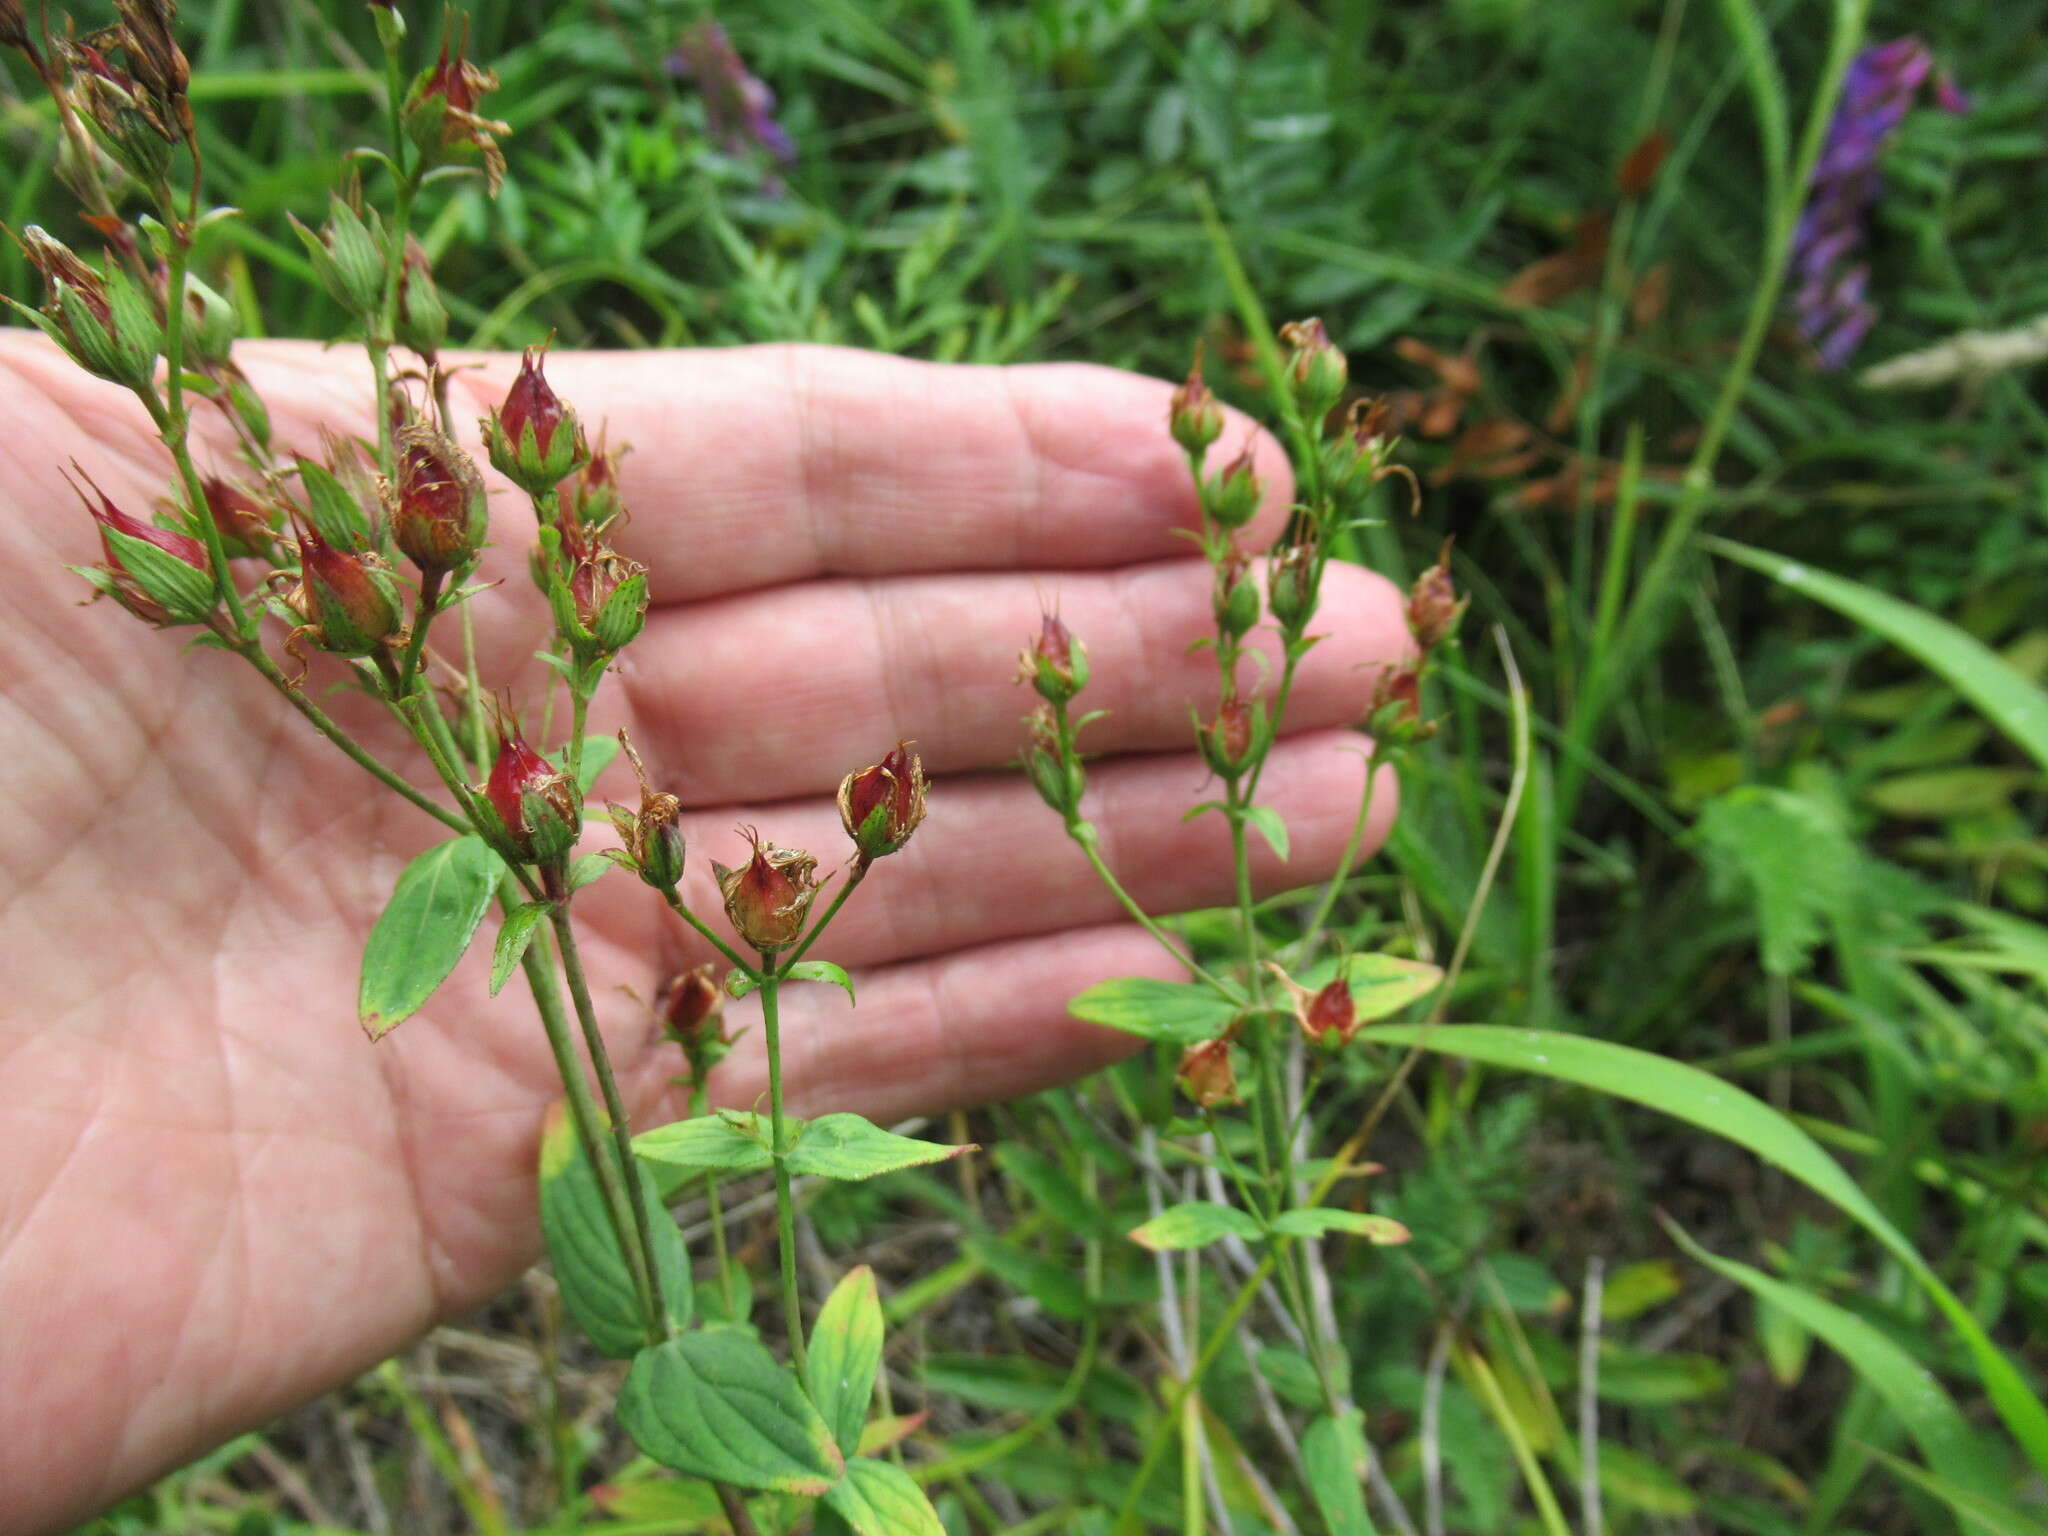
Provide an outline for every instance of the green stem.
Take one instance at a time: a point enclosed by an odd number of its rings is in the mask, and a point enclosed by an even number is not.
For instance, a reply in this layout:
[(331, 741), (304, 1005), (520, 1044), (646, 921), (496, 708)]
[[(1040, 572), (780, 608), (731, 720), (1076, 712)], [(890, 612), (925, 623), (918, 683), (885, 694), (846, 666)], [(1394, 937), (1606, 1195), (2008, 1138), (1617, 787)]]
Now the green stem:
[(237, 642), (230, 637), (222, 636), (235, 652), (244, 658), (316, 729), (362, 769), (409, 802), (460, 834), (472, 830), (467, 820), (438, 805), (391, 768), (377, 760), (355, 742), (344, 730), (290, 682), (255, 642)]
[[(1270, 1193), (1277, 1198), (1276, 1170), (1279, 1151), (1273, 1142), (1284, 1115), (1279, 1108), (1278, 1062), (1273, 1040), (1273, 1021), (1269, 1018), (1254, 1019), (1247, 1030), (1257, 1076), (1257, 1088), (1253, 1099), (1255, 1143), (1261, 1176)], [(1259, 959), (1254, 900), (1250, 882), (1245, 820), (1235, 780), (1226, 788), (1233, 868), (1246, 971), (1246, 986), (1255, 1009), (1263, 1002), (1264, 986)]]
[[(380, 311), (366, 341), (373, 372), (378, 433), (379, 464), (385, 475), (395, 477), (396, 466), (389, 406), (389, 352), (395, 340), (396, 310), (412, 207), (417, 187), (417, 179), (399, 170), (391, 224), (387, 232), (388, 246)], [(402, 165), (403, 138), (397, 127), (394, 111), (394, 167)]]
[(436, 614), (438, 601), (445, 575), (442, 571), (428, 571), (423, 574), (411, 632), (399, 668), (399, 684), (402, 694), (410, 692), (417, 674), (429, 627)]
[[(231, 575), (223, 538), (206, 501), (203, 484), (190, 454), (187, 440), (189, 419), (183, 407), (180, 365), (182, 305), (172, 304), (166, 327), (165, 355), (168, 369), (166, 398), (159, 398), (153, 383), (135, 390), (173, 459), (186, 495), (186, 500), (208, 554), (216, 595), (229, 611), (236, 640), (252, 640), (255, 632)], [(186, 255), (181, 248), (174, 248), (171, 277), (175, 292), (183, 288)]]
[(646, 1274), (646, 1319), (649, 1343), (661, 1343), (671, 1334), (645, 1201), (637, 1197), (639, 1180), (636, 1157), (632, 1149), (630, 1122), (597, 1021), (569, 910), (568, 896), (559, 866), (550, 866), (543, 874), (544, 891), (554, 904), (549, 915), (554, 929), (565, 978), (609, 1117), (620, 1178), (635, 1197), (629, 1199), (634, 1239), (639, 1249), (639, 1266)]
[(665, 893), (669, 907), (711, 945), (735, 968), (758, 984), (763, 976), (753, 965), (743, 959), (682, 901), (677, 891), (672, 889)]
[(652, 1273), (642, 1246), (634, 1240), (636, 1227), (630, 1210), (641, 1210), (644, 1202), (628, 1199), (616, 1162), (608, 1153), (598, 1126), (600, 1115), (576, 1053), (544, 943), (529, 944), (521, 964), (541, 1019), (568, 1102), (570, 1115), (585, 1157), (599, 1182), (607, 1210), (653, 1342), (665, 1335), (665, 1315), (655, 1298)]
[(780, 1048), (778, 995), (780, 979), (768, 954), (761, 955), (761, 998), (770, 1089), (771, 1145), (776, 1196), (779, 1258), (785, 1324), (795, 1371), (808, 1392), (807, 1351), (797, 1279), (793, 1199), (787, 1162), (789, 1149), (784, 1108), (784, 1090)]
[(834, 918), (853, 892), (865, 878), (871, 866), (870, 861), (862, 860), (856, 866), (824, 913), (781, 962), (780, 969), (786, 971), (803, 956)]
[[(572, 707), (571, 733), (567, 747), (566, 759), (571, 780), (580, 785), (582, 753), (590, 695), (582, 687), (571, 687)], [(593, 678), (592, 689), (597, 684)]]
[(1375, 741), (1368, 763), (1365, 786), (1356, 818), (1336, 871), (1310, 919), (1302, 926), (1304, 946), (1313, 946), (1331, 915), (1344, 884), (1348, 879), (1369, 825), (1378, 773), (1390, 755)]

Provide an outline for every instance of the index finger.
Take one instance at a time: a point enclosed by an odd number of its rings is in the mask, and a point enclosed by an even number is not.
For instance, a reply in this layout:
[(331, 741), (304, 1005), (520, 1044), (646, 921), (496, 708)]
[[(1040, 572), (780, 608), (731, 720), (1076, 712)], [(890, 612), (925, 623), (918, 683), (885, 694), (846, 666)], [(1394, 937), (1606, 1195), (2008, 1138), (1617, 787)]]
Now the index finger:
[[(547, 377), (593, 433), (604, 423), (612, 443), (634, 446), (620, 467), (621, 491), (634, 520), (619, 542), (657, 573), (659, 600), (685, 601), (824, 575), (1110, 567), (1192, 552), (1174, 530), (1195, 527), (1198, 503), (1184, 459), (1165, 429), (1172, 384), (1083, 363), (992, 366), (923, 363), (841, 348), (779, 345), (681, 353), (565, 354), (547, 359)], [(1267, 490), (1264, 530), (1268, 537), (1291, 494), (1291, 476), (1279, 445), (1235, 414), (1208, 460), (1217, 467), (1250, 440)], [(499, 355), (477, 372), (456, 375), (479, 409), (501, 400), (516, 361)]]

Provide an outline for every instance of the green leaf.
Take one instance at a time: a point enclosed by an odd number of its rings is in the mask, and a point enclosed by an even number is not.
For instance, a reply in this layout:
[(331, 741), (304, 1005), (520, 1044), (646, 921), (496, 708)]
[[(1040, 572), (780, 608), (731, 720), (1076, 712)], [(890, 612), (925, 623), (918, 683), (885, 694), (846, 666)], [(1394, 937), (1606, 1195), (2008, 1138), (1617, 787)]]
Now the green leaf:
[[(631, 1360), (647, 1343), (638, 1295), (622, 1254), (603, 1191), (562, 1104), (552, 1110), (542, 1139), (539, 1174), (539, 1205), (544, 1236), (565, 1305), (594, 1343), (605, 1355)], [(682, 1327), (690, 1321), (693, 1297), (689, 1262), (682, 1236), (647, 1171), (636, 1163), (636, 1174), (651, 1236), (663, 1298), (672, 1325)]]
[(799, 961), (789, 967), (784, 974), (793, 979), (826, 982), (837, 986), (844, 990), (851, 1003), (855, 1000), (854, 987), (846, 971), (836, 964), (825, 961)]
[(1776, 1279), (1748, 1265), (1710, 1253), (1668, 1218), (1664, 1227), (1690, 1256), (1797, 1320), (1845, 1358), (1867, 1384), (1893, 1411), (1928, 1463), (1974, 1493), (1996, 1496), (2001, 1484), (1994, 1460), (1935, 1376), (1900, 1345), (1866, 1320), (1805, 1288)]
[(1831, 608), (1900, 646), (1942, 677), (2033, 758), (2036, 764), (2048, 770), (2048, 698), (2036, 685), (1965, 631), (1907, 602), (1773, 553), (1713, 537), (1701, 539), (1712, 552), (1757, 570)]
[(2009, 808), (2015, 794), (2038, 781), (2039, 775), (2025, 768), (1974, 765), (1941, 768), (1893, 775), (1864, 790), (1864, 801), (1889, 816), (1908, 819), (1943, 820), (1977, 816)]
[(1202, 1247), (1228, 1234), (1249, 1240), (1259, 1238), (1263, 1232), (1256, 1218), (1237, 1208), (1212, 1202), (1194, 1201), (1171, 1206), (1126, 1234), (1134, 1241), (1153, 1250), (1182, 1250)]
[(480, 838), (467, 834), (429, 848), (407, 866), (369, 936), (364, 953), (359, 994), (359, 1021), (374, 1041), (421, 1008), (465, 953), (490, 903), (504, 864)]
[(543, 900), (523, 904), (513, 909), (504, 919), (495, 945), (489, 990), (494, 997), (499, 993), (531, 943), (538, 926), (553, 910), (554, 902)]
[(1618, 1267), (1606, 1280), (1601, 1292), (1600, 1316), (1607, 1322), (1627, 1321), (1679, 1295), (1681, 1290), (1676, 1264), (1666, 1258), (1640, 1261)]
[(1365, 1449), (1360, 1426), (1361, 1411), (1353, 1407), (1340, 1416), (1325, 1415), (1317, 1418), (1302, 1437), (1301, 1447), (1311, 1493), (1330, 1536), (1372, 1536), (1375, 1530), (1364, 1501)]
[(1211, 1039), (1221, 1033), (1237, 1015), (1237, 1009), (1206, 985), (1141, 978), (1116, 978), (1091, 987), (1070, 1001), (1068, 1011), (1078, 1019), (1171, 1044), (1185, 1046)]
[[(1375, 953), (1361, 953), (1346, 957), (1343, 963), (1359, 1021), (1370, 1022), (1391, 1016), (1435, 990), (1443, 979), (1443, 969), (1428, 962)], [(1299, 984), (1316, 991), (1336, 977), (1338, 961), (1327, 960), (1312, 967)]]
[(865, 1179), (906, 1168), (937, 1162), (979, 1149), (974, 1144), (948, 1145), (912, 1139), (883, 1130), (855, 1113), (833, 1113), (805, 1123), (794, 1135), (786, 1163), (791, 1173), (849, 1181)]
[(1964, 1530), (1988, 1536), (2041, 1536), (2043, 1524), (2033, 1513), (2015, 1507), (2005, 1499), (1980, 1494), (1875, 1447), (1870, 1451), (1898, 1476), (1946, 1503), (1959, 1520)]
[(1293, 1209), (1282, 1213), (1273, 1220), (1271, 1229), (1274, 1233), (1302, 1237), (1316, 1237), (1332, 1230), (1365, 1237), (1374, 1245), (1393, 1245), (1408, 1242), (1411, 1234), (1404, 1225), (1390, 1217), (1327, 1207)]
[(758, 1341), (735, 1329), (720, 1328), (684, 1334), (637, 1354), (618, 1404), (618, 1418), (642, 1452), (672, 1469), (745, 1488), (821, 1496), (841, 1478), (846, 1466), (827, 1426), (792, 1377)]
[(1255, 805), (1247, 810), (1247, 820), (1262, 836), (1278, 858), (1284, 862), (1289, 858), (1290, 848), (1288, 831), (1282, 818), (1271, 806)]
[(567, 873), (567, 889), (573, 893), (593, 883), (617, 866), (609, 850), (583, 854), (572, 862)]
[(845, 1477), (825, 1495), (825, 1502), (859, 1536), (946, 1536), (944, 1525), (920, 1487), (902, 1468), (885, 1461), (858, 1459), (847, 1463)]
[(725, 984), (728, 995), (734, 999), (742, 998), (755, 989), (758, 983), (744, 971), (736, 967), (728, 973)]
[(873, 1270), (865, 1265), (853, 1269), (837, 1284), (819, 1312), (811, 1331), (806, 1368), (812, 1399), (844, 1455), (855, 1455), (873, 1393), (882, 1354), (884, 1326)]
[(994, 1274), (1008, 1288), (1030, 1298), (1052, 1315), (1076, 1321), (1085, 1320), (1094, 1308), (1079, 1275), (1066, 1254), (1056, 1259), (1039, 1256), (1008, 1236), (981, 1234), (967, 1238), (963, 1245), (964, 1254)]
[(641, 1133), (633, 1139), (634, 1151), (645, 1160), (695, 1171), (716, 1170), (721, 1172), (752, 1173), (772, 1166), (769, 1118), (748, 1112), (722, 1111), (706, 1116), (671, 1123)]
[(1790, 1120), (1743, 1090), (1697, 1068), (1625, 1046), (1588, 1037), (1491, 1025), (1378, 1025), (1362, 1036), (1382, 1043), (1414, 1045), (1444, 1054), (1557, 1078), (1654, 1108), (1736, 1142), (1792, 1175), (1856, 1220), (1910, 1272), (1960, 1335), (1998, 1413), (2035, 1466), (2048, 1473), (2048, 1412), (1968, 1309), (1845, 1172)]
[(1698, 1501), (1691, 1489), (1661, 1463), (1609, 1440), (1599, 1441), (1597, 1471), (1600, 1488), (1615, 1502), (1647, 1514), (1681, 1518), (1693, 1515)]

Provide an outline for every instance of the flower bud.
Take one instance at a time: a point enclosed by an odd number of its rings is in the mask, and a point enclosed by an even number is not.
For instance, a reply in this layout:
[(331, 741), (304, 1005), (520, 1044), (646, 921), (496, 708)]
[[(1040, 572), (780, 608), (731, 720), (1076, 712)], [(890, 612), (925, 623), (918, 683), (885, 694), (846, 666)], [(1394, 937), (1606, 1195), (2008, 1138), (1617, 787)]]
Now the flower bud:
[(126, 72), (112, 63), (103, 50), (120, 47), (132, 65), (138, 63), (138, 47), (124, 25), (94, 33), (87, 39), (64, 43), (62, 51), (71, 68), (67, 91), (78, 116), (88, 123), (111, 158), (142, 186), (153, 188), (163, 182), (170, 168), (172, 148), (188, 131), (189, 116), (145, 79)]
[(490, 194), (497, 194), (505, 173), (505, 158), (496, 138), (511, 133), (510, 124), (482, 118), (475, 110), (482, 96), (498, 89), (498, 77), (463, 57), (467, 42), (465, 25), (464, 36), (456, 40), (452, 58), (445, 39), (437, 63), (419, 72), (400, 110), (402, 125), (429, 164), (449, 163), (473, 150), (481, 157)]
[(1263, 499), (1264, 484), (1253, 468), (1253, 449), (1248, 445), (1216, 475), (1203, 482), (1201, 495), (1204, 509), (1215, 522), (1226, 529), (1242, 528), (1256, 514)]
[(415, 422), (401, 429), (396, 436), (397, 484), (391, 496), (392, 533), (397, 546), (426, 574), (443, 574), (466, 567), (476, 559), (489, 533), (489, 515), (483, 479), (470, 457), (442, 432), (426, 422)]
[(1458, 597), (1451, 578), (1449, 563), (1451, 541), (1446, 540), (1437, 562), (1419, 576), (1409, 591), (1406, 606), (1407, 622), (1419, 646), (1426, 654), (1452, 635), (1469, 601)]
[(183, 333), (187, 360), (193, 365), (210, 373), (226, 368), (230, 364), (232, 347), (239, 334), (239, 320), (234, 308), (225, 297), (188, 273), (186, 280), (186, 315)]
[(162, 326), (151, 303), (121, 269), (110, 266), (103, 276), (39, 226), (29, 226), (20, 238), (24, 254), (46, 282), (46, 300), (38, 311), (14, 304), (87, 372), (130, 388), (143, 388), (151, 382), (162, 345)]
[(680, 827), (680, 800), (672, 794), (654, 790), (648, 782), (641, 760), (622, 730), (619, 739), (633, 767), (640, 787), (640, 802), (637, 814), (615, 804), (606, 807), (624, 845), (622, 863), (636, 872), (644, 882), (658, 890), (672, 893), (683, 876), (686, 843)]
[(240, 487), (216, 476), (202, 480), (202, 489), (208, 513), (221, 535), (226, 552), (231, 555), (262, 555), (268, 553), (273, 541), (272, 511), (266, 504)]
[(1240, 1097), (1228, 1039), (1219, 1038), (1192, 1045), (1183, 1054), (1175, 1076), (1182, 1090), (1199, 1108), (1207, 1109), (1238, 1102)]
[(1336, 978), (1313, 993), (1296, 983), (1278, 966), (1268, 961), (1268, 968), (1274, 972), (1292, 999), (1295, 1017), (1311, 1045), (1333, 1050), (1349, 1043), (1361, 1026), (1354, 996), (1341, 964)]
[(1197, 727), (1198, 744), (1205, 761), (1220, 777), (1231, 778), (1240, 773), (1250, 760), (1257, 733), (1255, 714), (1249, 706), (1233, 695), (1223, 700), (1214, 721)]
[(530, 348), (523, 355), (521, 369), (502, 404), (482, 426), (492, 465), (536, 498), (545, 495), (588, 462), (588, 444), (574, 412), (562, 402), (545, 380), (540, 355)]
[(864, 863), (902, 849), (924, 817), (928, 785), (919, 758), (909, 751), (909, 743), (902, 742), (880, 763), (847, 775), (838, 790), (838, 804), (843, 824)]
[(1218, 630), (1234, 639), (1240, 639), (1256, 625), (1261, 611), (1261, 601), (1257, 583), (1250, 578), (1248, 562), (1240, 551), (1233, 546), (1216, 566), (1216, 580), (1213, 598), (1213, 611)]
[(581, 828), (581, 801), (574, 781), (529, 747), (516, 728), (501, 720), (498, 727), (500, 747), (482, 794), (505, 841), (523, 863), (552, 863), (563, 857), (576, 842)]
[(1344, 354), (1335, 347), (1319, 317), (1283, 324), (1279, 339), (1292, 349), (1286, 363), (1286, 376), (1303, 415), (1313, 427), (1336, 405), (1348, 381), (1348, 365)]
[(433, 276), (431, 260), (417, 238), (408, 233), (399, 283), (395, 321), (395, 340), (424, 358), (433, 358), (445, 342), (449, 326), (449, 318)]
[(682, 1046), (692, 1080), (699, 1083), (728, 1053), (732, 1042), (725, 1030), (722, 1008), (725, 997), (709, 962), (677, 974), (663, 990), (659, 1012), (669, 1037)]
[(713, 868), (730, 922), (744, 941), (764, 955), (788, 948), (798, 940), (820, 884), (815, 878), (816, 859), (804, 852), (765, 846), (752, 828), (741, 829), (752, 845), (752, 857), (745, 867), (736, 871), (714, 862)]
[[(615, 655), (639, 635), (650, 602), (645, 567), (616, 553), (593, 537), (586, 539), (574, 525), (564, 525), (559, 534), (559, 547), (566, 572), (556, 573), (542, 567), (559, 634), (582, 661)], [(552, 530), (543, 537), (557, 537)]]
[(1369, 702), (1366, 723), (1371, 734), (1384, 741), (1420, 740), (1434, 734), (1434, 725), (1422, 722), (1420, 714), (1420, 671), (1413, 661), (1381, 667)]
[(1030, 681), (1044, 699), (1056, 704), (1068, 702), (1085, 687), (1089, 676), (1085, 648), (1054, 613), (1048, 612), (1043, 615), (1041, 632), (1038, 638), (1021, 652), (1017, 681)]
[(175, 0), (115, 0), (115, 8), (121, 22), (120, 35), (125, 53), (136, 78), (174, 129), (189, 140), (193, 127), (186, 101), (190, 75), (188, 60), (172, 34), (170, 24), (176, 13)]
[(1271, 565), (1268, 577), (1268, 597), (1270, 610), (1289, 639), (1299, 637), (1315, 611), (1319, 578), (1316, 541), (1313, 529), (1303, 526), (1293, 531), (1296, 536), (1283, 543)]
[(1199, 346), (1195, 361), (1187, 380), (1175, 388), (1171, 400), (1168, 430), (1174, 439), (1192, 458), (1199, 459), (1223, 432), (1224, 420), (1220, 405), (1202, 377)]
[(599, 533), (625, 512), (617, 482), (618, 465), (628, 448), (611, 449), (601, 435), (587, 462), (563, 492), (563, 519), (589, 534)]
[(304, 608), (313, 637), (320, 648), (342, 656), (368, 656), (399, 632), (403, 621), (397, 590), (382, 560), (373, 553), (335, 549), (309, 528), (301, 528), (298, 538)]
[(317, 278), (338, 304), (361, 320), (372, 321), (381, 314), (386, 270), (386, 234), (374, 209), (366, 218), (338, 194), (331, 195), (328, 219), (317, 234), (288, 213), (288, 220), (307, 252)]
[(1052, 706), (1042, 702), (1026, 721), (1031, 740), (1023, 755), (1024, 766), (1041, 798), (1065, 819), (1071, 820), (1078, 815), (1080, 802), (1085, 786), (1085, 774), (1078, 760), (1070, 759), (1063, 751)]
[(197, 539), (141, 521), (119, 510), (95, 485), (99, 506), (79, 492), (97, 526), (106, 560), (105, 565), (73, 568), (136, 616), (158, 626), (201, 622), (214, 610), (216, 593), (207, 551)]

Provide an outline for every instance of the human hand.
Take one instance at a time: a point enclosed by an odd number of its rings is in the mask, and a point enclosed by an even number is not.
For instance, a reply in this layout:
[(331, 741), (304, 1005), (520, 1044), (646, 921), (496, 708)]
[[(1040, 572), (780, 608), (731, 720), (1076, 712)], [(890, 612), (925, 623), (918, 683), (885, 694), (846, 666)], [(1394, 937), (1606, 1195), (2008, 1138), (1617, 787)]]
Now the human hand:
[[(129, 395), (83, 377), (36, 336), (1, 332), (0, 722), (11, 802), (0, 829), (0, 1489), (0, 1533), (58, 1529), (202, 1449), (357, 1374), (435, 1322), (485, 1301), (538, 1255), (533, 1172), (539, 1123), (560, 1088), (538, 1022), (513, 997), (488, 1006), (475, 954), (419, 1015), (373, 1046), (351, 1019), (360, 946), (400, 867), (444, 831), (344, 761), (237, 659), (148, 632), (61, 568), (94, 557), (92, 526), (57, 473), (75, 459), (123, 508), (144, 517), (166, 461)], [(709, 861), (741, 862), (740, 822), (835, 864), (845, 843), (831, 799), (840, 776), (913, 737), (935, 779), (929, 821), (852, 899), (819, 951), (855, 972), (859, 1009), (832, 988), (796, 988), (783, 1005), (792, 1109), (894, 1117), (1027, 1092), (1102, 1066), (1134, 1042), (1066, 1017), (1065, 999), (1110, 974), (1177, 974), (1170, 960), (1120, 913), (1020, 775), (984, 773), (1016, 757), (1031, 696), (1011, 685), (1014, 653), (1051, 603), (1091, 649), (1090, 803), (1111, 866), (1154, 911), (1229, 900), (1229, 848), (1214, 821), (1181, 822), (1207, 774), (1189, 744), (1188, 703), (1213, 707), (1214, 663), (1186, 647), (1210, 628), (1208, 567), (1172, 532), (1195, 518), (1184, 465), (1165, 433), (1166, 385), (1090, 367), (954, 369), (818, 348), (551, 357), (549, 378), (586, 421), (626, 443), (624, 550), (650, 565), (656, 607), (593, 728), (629, 727), (658, 785), (684, 800), (690, 904), (717, 913)], [(1363, 760), (1340, 729), (1362, 714), (1373, 671), (1408, 645), (1393, 589), (1353, 567), (1332, 566), (1312, 652), (1261, 790), (1292, 832), (1292, 863), (1254, 856), (1264, 889), (1308, 884), (1336, 863), (1358, 803)], [(685, 1112), (665, 1081), (681, 1064), (635, 999), (709, 951), (622, 877), (578, 899), (601, 1016), (641, 1126)], [(238, 349), (288, 444), (312, 448), (317, 424), (368, 432), (367, 370), (359, 353), (281, 342)], [(545, 620), (523, 574), (531, 517), (509, 492), (496, 497), (476, 623), (495, 677), (517, 672)], [(375, 753), (431, 788), (401, 733), (362, 698), (323, 699)], [(718, 1102), (749, 1107), (764, 1086), (754, 1031), (713, 1079)], [(461, 418), (501, 398), (514, 360), (496, 356), (455, 384)], [(1269, 506), (1249, 538), (1270, 539), (1287, 496), (1284, 456), (1265, 444)], [(1380, 792), (1373, 843), (1393, 811)]]

